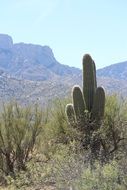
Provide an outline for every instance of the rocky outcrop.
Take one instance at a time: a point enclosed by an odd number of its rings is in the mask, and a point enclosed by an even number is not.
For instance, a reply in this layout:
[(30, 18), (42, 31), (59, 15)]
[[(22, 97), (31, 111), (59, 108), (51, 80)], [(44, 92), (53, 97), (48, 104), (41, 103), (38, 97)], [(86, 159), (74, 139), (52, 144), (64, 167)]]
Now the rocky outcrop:
[(6, 50), (10, 50), (13, 46), (13, 42), (12, 38), (8, 35), (4, 34), (0, 34), (0, 49)]

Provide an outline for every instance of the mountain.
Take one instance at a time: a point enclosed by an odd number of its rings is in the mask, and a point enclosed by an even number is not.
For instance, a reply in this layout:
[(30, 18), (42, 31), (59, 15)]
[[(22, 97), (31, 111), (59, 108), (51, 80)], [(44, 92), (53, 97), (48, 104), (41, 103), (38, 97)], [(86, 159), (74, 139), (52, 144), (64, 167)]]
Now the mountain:
[(0, 102), (4, 101), (8, 101), (11, 99), (15, 99), (20, 102), (24, 103), (24, 104), (38, 101), (42, 104), (46, 103), (57, 97), (62, 97), (67, 95), (71, 90), (71, 86), (75, 84), (75, 83), (79, 84), (81, 80), (81, 70), (76, 68), (65, 65), (60, 64), (55, 58), (53, 53), (50, 47), (31, 44), (20, 43), (14, 44), (12, 38), (9, 36), (4, 34), (0, 34)]
[(79, 70), (75, 68), (60, 64), (55, 58), (52, 51), (48, 46), (44, 46), (29, 44), (21, 43), (13, 44), (13, 39), (9, 36), (4, 34), (0, 34), (0, 69), (15, 78), (36, 81), (53, 80), (54, 78), (58, 78), (58, 77), (71, 75), (80, 73), (80, 70)]
[(103, 84), (103, 85), (106, 89), (107, 93), (113, 93), (118, 94), (123, 96), (127, 96), (127, 61), (123, 61), (125, 62), (122, 62), (114, 64), (111, 65), (98, 70), (97, 71), (97, 75), (99, 80), (98, 80), (101, 85)]
[(99, 78), (100, 77), (108, 77), (113, 78), (119, 80), (127, 80), (127, 61), (123, 62), (122, 62), (111, 65), (98, 70), (97, 73)]
[[(26, 104), (30, 103), (34, 104), (37, 100), (40, 104), (44, 105), (58, 97), (65, 97), (71, 94), (71, 90), (74, 84), (82, 85), (82, 74), (81, 70), (76, 68), (65, 65), (60, 64), (55, 58), (53, 53), (50, 47), (38, 45), (22, 43), (18, 43), (14, 44), (12, 38), (9, 36), (4, 34), (0, 34), (0, 103), (9, 101), (14, 99), (21, 103)], [(104, 68), (97, 71), (98, 81), (98, 86), (102, 85), (105, 89), (107, 94), (112, 93), (122, 94), (123, 96), (127, 96), (127, 83), (126, 85), (127, 78), (127, 62), (122, 62)]]

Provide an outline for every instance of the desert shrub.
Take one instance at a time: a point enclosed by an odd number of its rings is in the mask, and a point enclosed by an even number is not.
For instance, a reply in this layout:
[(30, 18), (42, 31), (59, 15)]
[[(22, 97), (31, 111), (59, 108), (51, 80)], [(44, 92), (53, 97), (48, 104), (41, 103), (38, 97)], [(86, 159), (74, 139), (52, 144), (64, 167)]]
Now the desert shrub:
[(119, 163), (115, 160), (112, 161), (102, 166), (97, 162), (94, 163), (94, 169), (91, 170), (91, 166), (90, 166), (89, 162), (84, 162), (86, 158), (84, 158), (88, 155), (84, 155), (85, 151), (84, 153), (79, 151), (78, 154), (76, 148), (75, 150), (75, 145), (76, 144), (72, 143), (68, 145), (60, 145), (50, 163), (52, 168), (50, 175), (51, 175), (53, 180), (55, 183), (56, 189), (61, 190), (61, 189), (68, 190), (72, 189), (73, 190), (102, 190), (100, 189), (107, 190), (122, 190), (126, 189), (126, 175), (120, 167), (121, 163)]
[(72, 141), (76, 139), (78, 137), (76, 129), (70, 127), (68, 124), (65, 112), (65, 107), (68, 100), (64, 99), (65, 100), (56, 99), (58, 100), (55, 100), (51, 106), (51, 107), (48, 108), (49, 112), (48, 117), (48, 121), (43, 130), (43, 132), (41, 135), (40, 146), (40, 150), (43, 155), (44, 153), (47, 158), (48, 159), (52, 158), (51, 157), (55, 152), (57, 148), (58, 145), (59, 147), (59, 144), (69, 144), (71, 140)]
[(91, 166), (90, 166), (89, 162), (84, 162), (86, 158), (85, 152), (83, 153), (75, 151), (75, 144), (71, 143), (69, 146), (63, 145), (60, 147), (54, 156), (54, 158), (52, 162), (53, 164), (53, 168), (52, 175), (54, 175), (54, 180), (56, 184), (56, 189), (60, 189), (68, 190), (72, 189), (73, 190), (102, 190), (100, 189), (107, 190), (123, 190), (127, 188), (127, 173), (123, 171), (123, 167), (122, 169), (121, 167), (122, 162), (125, 168), (127, 162), (123, 162), (123, 160), (122, 159), (119, 163), (117, 160), (113, 160), (108, 163), (103, 165), (103, 167), (97, 160), (94, 164), (94, 169), (91, 170)]
[(104, 157), (105, 158), (109, 160), (109, 159), (120, 158), (121, 154), (125, 153), (125, 148), (127, 145), (127, 104), (126, 100), (121, 99), (117, 96), (115, 95), (111, 95), (113, 96), (107, 96), (106, 100), (105, 113), (104, 121), (100, 131), (102, 148), (102, 153)]
[[(111, 161), (113, 162), (104, 165), (103, 167), (101, 166), (97, 163), (95, 165), (95, 169), (91, 171), (90, 167), (84, 168), (84, 170), (79, 181), (78, 181), (76, 185), (76, 189), (81, 190), (90, 190), (94, 189), (99, 190), (103, 189), (104, 190), (122, 190), (126, 189), (126, 188), (125, 184), (124, 184), (122, 180), (120, 182), (119, 180), (119, 176), (121, 173), (118, 168), (118, 165), (116, 161)], [(125, 176), (124, 177), (125, 179)]]
[(11, 103), (8, 105), (4, 105), (2, 113), (0, 115), (0, 169), (4, 174), (9, 175), (9, 174), (14, 175), (16, 170), (26, 170), (26, 162), (30, 159), (35, 146), (36, 141), (39, 134), (42, 129), (43, 124), (42, 115), (42, 111), (38, 108), (40, 107), (36, 106), (32, 109), (31, 107), (22, 107), (20, 106), (16, 103)]
[(25, 171), (21, 171), (17, 172), (14, 180), (11, 176), (7, 176), (6, 178), (7, 184), (8, 189), (12, 188), (17, 190), (18, 189), (22, 190), (27, 189), (42, 189), (46, 186), (53, 184), (52, 179), (52, 168), (50, 162), (45, 162), (45, 158), (44, 160), (43, 155), (36, 155), (29, 161), (31, 162), (27, 162), (27, 170)]
[(123, 172), (123, 168), (121, 168), (121, 162), (124, 166), (123, 167), (127, 166), (122, 159), (120, 163), (115, 160), (102, 166), (97, 162), (94, 163), (94, 168), (92, 171), (89, 163), (84, 162), (85, 156), (79, 150), (78, 154), (75, 148), (75, 143), (67, 144), (59, 144), (55, 153), (49, 161), (45, 162), (42, 157), (38, 158), (38, 156), (27, 163), (28, 170), (21, 172), (17, 175), (15, 180), (8, 178), (8, 184), (10, 184), (8, 187), (9, 190), (12, 186), (14, 190), (15, 189), (46, 189), (50, 189), (49, 187), (53, 187), (51, 189), (57, 190), (86, 190), (124, 190), (127, 188), (127, 175)]
[(81, 172), (84, 165), (82, 155), (78, 155), (75, 151), (75, 145), (76, 144), (72, 143), (70, 144), (60, 144), (58, 145), (54, 154), (50, 159), (51, 160), (46, 161), (42, 154), (40, 155), (36, 155), (31, 161), (27, 163), (27, 166), (28, 170), (26, 171), (20, 171), (16, 176), (15, 180), (14, 180), (10, 177), (7, 178), (8, 186), (9, 188), (12, 187), (15, 189), (27, 189), (27, 187), (35, 189), (34, 188), (42, 189), (47, 187), (52, 186), (52, 189), (65, 189), (69, 187), (74, 184), (75, 180), (77, 181), (78, 177), (81, 176)]

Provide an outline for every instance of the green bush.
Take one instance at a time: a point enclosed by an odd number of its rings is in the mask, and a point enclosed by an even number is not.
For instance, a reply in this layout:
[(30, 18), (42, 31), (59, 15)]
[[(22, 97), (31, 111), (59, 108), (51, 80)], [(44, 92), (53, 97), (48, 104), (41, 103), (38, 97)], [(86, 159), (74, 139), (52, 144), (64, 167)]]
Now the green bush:
[(106, 99), (105, 115), (104, 120), (102, 127), (100, 131), (102, 139), (102, 149), (103, 149), (102, 153), (104, 157), (108, 160), (110, 159), (119, 158), (121, 154), (125, 153), (125, 149), (127, 141), (127, 103), (125, 100), (121, 99), (115, 95), (111, 95), (113, 96), (107, 96)]
[(42, 112), (37, 105), (32, 110), (31, 107), (24, 107), (26, 108), (21, 107), (16, 103), (10, 103), (10, 104), (3, 107), (3, 111), (0, 115), (0, 170), (6, 175), (10, 175), (8, 174), (14, 175), (16, 170), (26, 170), (26, 162), (30, 159), (35, 146), (36, 141), (39, 134), (42, 129), (43, 124), (42, 119)]
[(41, 133), (40, 143), (40, 147), (39, 152), (40, 150), (42, 154), (45, 154), (46, 158), (49, 159), (52, 157), (56, 150), (60, 143), (61, 144), (69, 144), (71, 140), (72, 141), (78, 139), (78, 134), (76, 130), (76, 129), (70, 127), (68, 124), (65, 111), (65, 107), (68, 100), (62, 100), (58, 99), (54, 101), (52, 105), (48, 110), (48, 121), (44, 128), (43, 133)]

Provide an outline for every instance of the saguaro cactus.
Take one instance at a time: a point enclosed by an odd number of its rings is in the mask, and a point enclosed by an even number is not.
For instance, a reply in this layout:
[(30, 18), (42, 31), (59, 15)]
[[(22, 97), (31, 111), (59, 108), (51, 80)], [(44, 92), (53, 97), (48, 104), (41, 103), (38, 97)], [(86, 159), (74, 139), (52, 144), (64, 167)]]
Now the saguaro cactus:
[[(96, 73), (96, 69), (95, 64), (90, 55), (89, 54), (85, 54), (83, 58), (83, 90), (78, 86), (74, 86), (72, 90), (72, 100), (73, 104), (68, 104), (66, 107), (66, 112), (68, 119), (68, 121), (71, 125), (73, 123), (77, 123), (77, 125), (81, 125), (77, 127), (79, 128), (85, 127), (83, 128), (86, 129), (88, 128), (88, 130), (84, 130), (87, 136), (93, 133), (93, 131), (94, 131), (99, 128), (104, 115), (105, 101), (105, 93), (103, 88), (101, 87), (97, 87)], [(86, 118), (88, 121), (86, 125)], [(90, 125), (88, 125), (88, 122), (89, 122)], [(92, 126), (91, 128), (88, 126)], [(93, 123), (93, 127), (92, 125)]]

